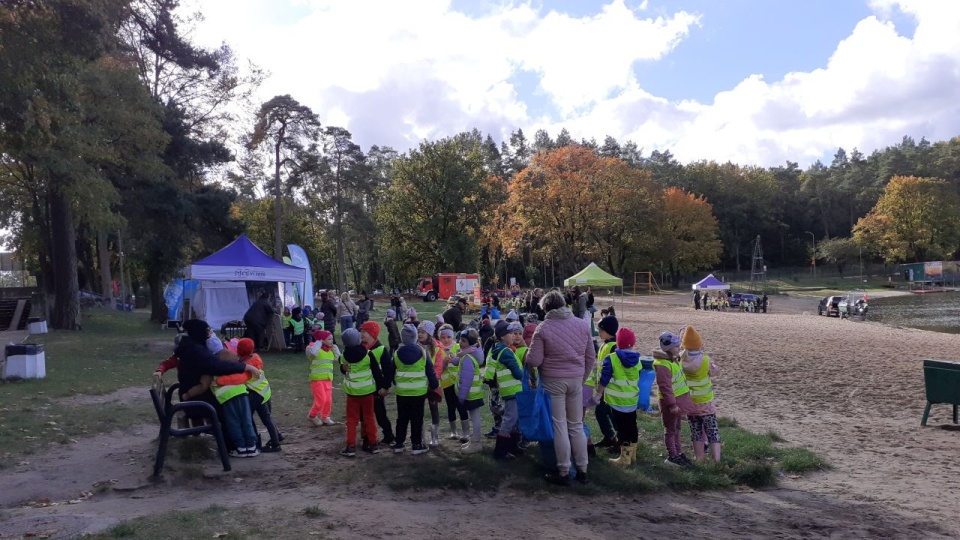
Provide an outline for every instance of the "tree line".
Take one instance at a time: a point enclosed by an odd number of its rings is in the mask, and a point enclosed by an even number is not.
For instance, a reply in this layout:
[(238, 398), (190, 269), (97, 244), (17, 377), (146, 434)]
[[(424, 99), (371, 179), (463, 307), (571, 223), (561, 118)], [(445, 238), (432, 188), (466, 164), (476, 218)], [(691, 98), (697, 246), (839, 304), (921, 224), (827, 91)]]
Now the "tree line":
[(122, 244), (133, 282), (149, 290), (153, 320), (164, 319), (163, 285), (191, 260), (217, 250), (243, 231), (279, 259), (286, 244), (301, 244), (313, 264), (317, 286), (345, 289), (389, 285), (410, 286), (416, 277), (442, 271), (479, 271), (487, 282), (502, 284), (509, 277), (541, 285), (550, 271), (566, 277), (592, 261), (629, 281), (637, 270), (663, 272), (674, 287), (704, 268), (749, 269), (755, 240), (759, 235), (768, 266), (804, 266), (813, 256), (842, 268), (856, 256), (893, 262), (956, 257), (960, 240), (960, 139), (932, 143), (905, 137), (899, 144), (867, 154), (839, 149), (828, 165), (818, 161), (802, 170), (795, 161), (771, 168), (700, 160), (681, 165), (669, 151), (646, 152), (633, 141), (573, 139), (565, 128), (555, 136), (541, 129), (530, 138), (518, 128), (503, 142), (475, 129), (421, 144), (403, 153), (377, 144), (364, 151), (343, 127), (321, 125), (317, 113), (286, 94), (256, 105), (249, 101), (265, 75), (255, 66), (242, 66), (227, 44), (211, 50), (196, 46), (188, 37), (198, 15), (182, 15), (178, 0), (16, 0), (0, 5), (0, 226), (10, 229), (15, 247), (55, 302), (50, 324), (60, 329), (80, 326), (79, 288), (109, 293)]

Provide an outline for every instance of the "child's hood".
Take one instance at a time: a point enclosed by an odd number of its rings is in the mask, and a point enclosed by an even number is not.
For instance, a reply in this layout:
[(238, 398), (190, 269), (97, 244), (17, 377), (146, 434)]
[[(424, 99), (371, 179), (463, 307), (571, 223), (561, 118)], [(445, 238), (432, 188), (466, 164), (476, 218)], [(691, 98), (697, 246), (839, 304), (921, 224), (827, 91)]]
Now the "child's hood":
[(367, 356), (368, 351), (362, 344), (358, 345), (346, 347), (343, 352), (343, 358), (349, 363), (356, 363), (363, 360), (363, 358)]
[(616, 349), (616, 353), (622, 365), (626, 368), (634, 367), (640, 363), (640, 355), (638, 351), (630, 350)]
[(468, 355), (472, 356), (475, 359), (479, 362), (483, 362), (483, 353), (482, 348), (478, 345), (474, 345), (461, 350), (457, 352), (457, 357), (463, 358)]
[(397, 358), (405, 365), (410, 365), (414, 364), (424, 356), (424, 352), (421, 346), (417, 344), (402, 344), (397, 351)]

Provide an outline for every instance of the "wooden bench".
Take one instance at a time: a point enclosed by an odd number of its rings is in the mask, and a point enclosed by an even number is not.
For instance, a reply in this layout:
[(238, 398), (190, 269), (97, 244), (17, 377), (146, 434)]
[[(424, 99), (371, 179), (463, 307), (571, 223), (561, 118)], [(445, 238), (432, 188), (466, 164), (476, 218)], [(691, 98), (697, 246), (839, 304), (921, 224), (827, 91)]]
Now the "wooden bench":
[(945, 404), (952, 405), (953, 423), (958, 424), (960, 419), (958, 413), (960, 406), (960, 362), (953, 362), (924, 359), (924, 377), (927, 403), (920, 426), (926, 426), (930, 411), (933, 404)]
[[(179, 383), (174, 384), (165, 390), (162, 381), (154, 383), (150, 390), (150, 394), (160, 423), (159, 440), (159, 445), (154, 468), (154, 477), (158, 476), (162, 473), (169, 437), (185, 437), (208, 433), (215, 437), (224, 472), (228, 472), (232, 470), (226, 445), (219, 420), (216, 411), (213, 406), (208, 403), (200, 401), (191, 401), (172, 403), (172, 397), (179, 387)], [(189, 416), (203, 418), (204, 424), (185, 428), (173, 427), (173, 421), (178, 411), (184, 411)]]

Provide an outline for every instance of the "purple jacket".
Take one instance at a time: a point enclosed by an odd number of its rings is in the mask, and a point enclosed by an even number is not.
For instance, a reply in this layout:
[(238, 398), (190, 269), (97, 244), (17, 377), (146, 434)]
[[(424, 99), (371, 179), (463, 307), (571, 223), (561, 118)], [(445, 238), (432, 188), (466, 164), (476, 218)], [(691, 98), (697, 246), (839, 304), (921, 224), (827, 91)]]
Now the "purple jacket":
[(584, 382), (595, 367), (596, 355), (589, 323), (574, 316), (568, 308), (560, 308), (548, 312), (534, 334), (524, 362), (534, 367), (540, 367), (540, 375), (552, 378), (581, 378)]

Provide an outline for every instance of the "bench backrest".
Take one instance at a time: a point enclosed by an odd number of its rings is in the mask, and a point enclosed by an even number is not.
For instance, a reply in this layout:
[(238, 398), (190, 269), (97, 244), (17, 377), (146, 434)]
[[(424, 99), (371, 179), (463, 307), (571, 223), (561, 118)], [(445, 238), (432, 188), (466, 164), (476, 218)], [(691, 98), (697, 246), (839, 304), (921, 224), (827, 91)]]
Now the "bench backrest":
[(924, 377), (927, 400), (933, 403), (954, 404), (960, 404), (960, 363), (926, 360), (924, 364)]
[(159, 420), (163, 422), (166, 415), (165, 413), (166, 405), (165, 400), (166, 390), (162, 380), (154, 381), (150, 390), (150, 394)]

